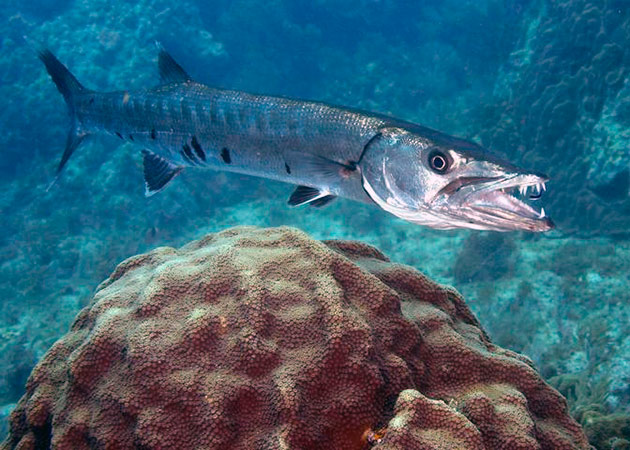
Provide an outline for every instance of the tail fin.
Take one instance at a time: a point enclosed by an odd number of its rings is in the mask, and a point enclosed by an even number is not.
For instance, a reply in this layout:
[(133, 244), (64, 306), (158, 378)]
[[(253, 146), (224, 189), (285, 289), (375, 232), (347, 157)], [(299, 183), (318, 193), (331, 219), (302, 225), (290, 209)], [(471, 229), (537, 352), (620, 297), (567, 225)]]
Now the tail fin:
[(74, 97), (85, 90), (85, 89), (69, 70), (47, 49), (43, 49), (38, 52), (39, 58), (44, 64), (50, 76), (67, 103), (71, 113), (73, 112), (74, 102)]
[(75, 101), (77, 96), (87, 91), (69, 70), (47, 49), (42, 49), (38, 51), (38, 55), (59, 91), (63, 96), (66, 102), (71, 118), (71, 123), (66, 142), (66, 144), (62, 158), (59, 164), (55, 178), (48, 187), (47, 190), (51, 188), (57, 180), (63, 168), (73, 153), (85, 137), (87, 135), (78, 129), (75, 113)]

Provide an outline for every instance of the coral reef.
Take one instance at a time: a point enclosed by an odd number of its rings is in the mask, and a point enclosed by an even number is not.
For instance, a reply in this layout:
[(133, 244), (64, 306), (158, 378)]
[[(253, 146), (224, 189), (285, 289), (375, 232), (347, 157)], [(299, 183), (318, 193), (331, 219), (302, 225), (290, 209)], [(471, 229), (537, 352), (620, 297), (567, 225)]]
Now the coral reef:
[[(357, 238), (377, 246), (396, 260), (421, 269), (432, 278), (460, 289), (496, 344), (531, 356), (544, 377), (579, 378), (579, 386), (590, 386), (598, 395), (573, 395), (566, 382), (557, 385), (597, 446), (608, 441), (619, 447), (630, 435), (617, 418), (630, 414), (630, 243), (618, 237), (628, 230), (628, 165), (630, 97), (627, 5), (620, 0), (551, 2), (547, 0), (403, 2), (361, 0), (360, 4), (337, 1), (275, 0), (267, 4), (251, 0), (118, 1), (8, 0), (0, 4), (0, 94), (4, 100), (0, 115), (0, 210), (3, 220), (0, 236), (0, 368), (0, 431), (10, 410), (21, 395), (28, 372), (70, 324), (77, 311), (90, 301), (93, 286), (106, 277), (120, 260), (158, 245), (178, 246), (203, 234), (238, 224), (297, 226), (320, 238)], [(436, 232), (393, 219), (373, 208), (340, 200), (323, 210), (285, 208), (290, 186), (236, 175), (189, 170), (160, 195), (144, 199), (139, 149), (106, 139), (93, 139), (77, 152), (57, 186), (46, 192), (62, 150), (65, 136), (65, 106), (23, 35), (52, 48), (89, 88), (105, 89), (138, 88), (156, 83), (154, 40), (161, 40), (197, 79), (220, 86), (312, 98), (386, 112), (458, 135), (473, 136), (490, 148), (551, 176), (548, 213), (559, 220), (564, 239), (531, 238), (520, 234), (492, 239), (463, 232)], [(574, 239), (575, 230), (603, 234), (614, 233), (619, 239)], [(597, 433), (584, 419), (586, 409), (603, 415)]]
[[(426, 261), (432, 250), (413, 248), (412, 243), (427, 236), (412, 226), (393, 220), (373, 209), (341, 201), (324, 211), (288, 210), (284, 202), (292, 187), (236, 175), (189, 170), (158, 196), (144, 199), (139, 149), (103, 137), (90, 140), (78, 150), (57, 185), (46, 191), (62, 152), (66, 129), (65, 105), (24, 36), (51, 48), (87, 87), (101, 90), (141, 88), (158, 82), (153, 41), (161, 40), (195, 78), (207, 83), (256, 91), (313, 98), (391, 113), (459, 134), (476, 128), (473, 119), (462, 114), (463, 105), (478, 102), (479, 96), (492, 91), (496, 69), (510, 52), (522, 26), (515, 7), (494, 0), (485, 5), (450, 0), (436, 4), (399, 5), (394, 2), (363, 1), (360, 8), (340, 8), (338, 2), (274, 1), (272, 6), (252, 0), (200, 2), (159, 0), (131, 2), (96, 0), (73, 2), (65, 0), (6, 1), (1, 3), (0, 92), (5, 105), (0, 111), (0, 174), (0, 211), (4, 220), (0, 237), (0, 296), (10, 300), (0, 303), (0, 333), (10, 336), (0, 354), (0, 405), (13, 403), (20, 397), (24, 375), (68, 326), (77, 311), (89, 301), (92, 287), (110, 273), (117, 261), (156, 245), (179, 245), (206, 232), (237, 224), (295, 225), (319, 236), (361, 237), (393, 252), (402, 249), (397, 258), (431, 272), (432, 266), (447, 271), (448, 261)], [(24, 361), (12, 361), (12, 355), (20, 355), (27, 345)]]
[(292, 228), (264, 229), (241, 227), (206, 236), (179, 249), (165, 247), (125, 260), (97, 290), (90, 304), (79, 313), (69, 333), (55, 344), (31, 373), (25, 394), (11, 415), (11, 431), (2, 448), (131, 448), (318, 448), (361, 449), (371, 447), (388, 449), (453, 448), (521, 448), (588, 449), (585, 435), (569, 414), (565, 399), (541, 379), (527, 358), (493, 345), (459, 294), (452, 289), (438, 285), (410, 267), (394, 264), (373, 247), (350, 241), (317, 241)]

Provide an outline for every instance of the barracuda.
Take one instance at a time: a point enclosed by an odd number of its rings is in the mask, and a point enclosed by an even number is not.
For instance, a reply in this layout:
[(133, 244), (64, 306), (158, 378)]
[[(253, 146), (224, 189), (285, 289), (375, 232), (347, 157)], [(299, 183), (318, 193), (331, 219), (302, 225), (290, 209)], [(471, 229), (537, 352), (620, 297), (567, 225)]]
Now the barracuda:
[(154, 89), (101, 93), (84, 88), (63, 64), (48, 50), (40, 50), (39, 56), (68, 105), (71, 118), (71, 127), (56, 179), (79, 144), (90, 134), (107, 133), (140, 146), (143, 156), (146, 195), (151, 195), (161, 190), (187, 167), (201, 167), (253, 175), (298, 185), (289, 198), (289, 204), (322, 207), (338, 197), (375, 204), (384, 210), (407, 221), (439, 229), (463, 228), (504, 231), (515, 230), (546, 231), (554, 226), (543, 210), (537, 210), (528, 203), (528, 199), (537, 199), (545, 189), (546, 176), (521, 169), (493, 155), (478, 145), (425, 127), (383, 115), (316, 102), (252, 94), (209, 87), (194, 81), (161, 46), (157, 62), (162, 83)]

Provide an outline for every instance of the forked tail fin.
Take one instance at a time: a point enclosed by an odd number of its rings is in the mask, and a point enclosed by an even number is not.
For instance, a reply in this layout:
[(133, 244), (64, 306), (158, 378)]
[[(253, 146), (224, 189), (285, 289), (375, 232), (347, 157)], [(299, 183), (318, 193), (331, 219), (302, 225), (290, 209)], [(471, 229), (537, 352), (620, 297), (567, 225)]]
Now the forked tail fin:
[(65, 165), (73, 153), (85, 137), (87, 135), (78, 129), (75, 112), (75, 106), (76, 98), (81, 94), (87, 91), (70, 71), (47, 49), (42, 49), (38, 51), (38, 55), (59, 91), (63, 96), (66, 102), (71, 119), (70, 126), (63, 155), (59, 164), (55, 178), (46, 189), (50, 189), (56, 181)]
[(47, 49), (43, 49), (38, 52), (39, 58), (44, 64), (50, 76), (67, 103), (71, 113), (73, 113), (74, 105), (74, 99), (76, 95), (84, 91), (85, 89), (69, 70)]

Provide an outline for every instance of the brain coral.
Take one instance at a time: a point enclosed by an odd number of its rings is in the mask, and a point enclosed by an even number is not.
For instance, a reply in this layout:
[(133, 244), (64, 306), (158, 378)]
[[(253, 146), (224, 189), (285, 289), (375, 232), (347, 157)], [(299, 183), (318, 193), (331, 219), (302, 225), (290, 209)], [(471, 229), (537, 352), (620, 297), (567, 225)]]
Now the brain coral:
[(53, 346), (30, 375), (25, 394), (11, 416), (11, 431), (1, 448), (115, 449), (124, 448), (157, 449), (190, 448), (229, 449), (472, 449), (588, 449), (582, 429), (568, 416), (565, 399), (541, 379), (527, 359), (492, 344), (462, 299), (454, 290), (435, 284), (414, 269), (392, 263), (376, 249), (356, 242), (319, 242), (292, 228), (263, 229), (240, 227), (209, 235), (180, 249), (160, 248), (124, 261), (98, 289), (90, 305), (79, 313), (69, 333)]

